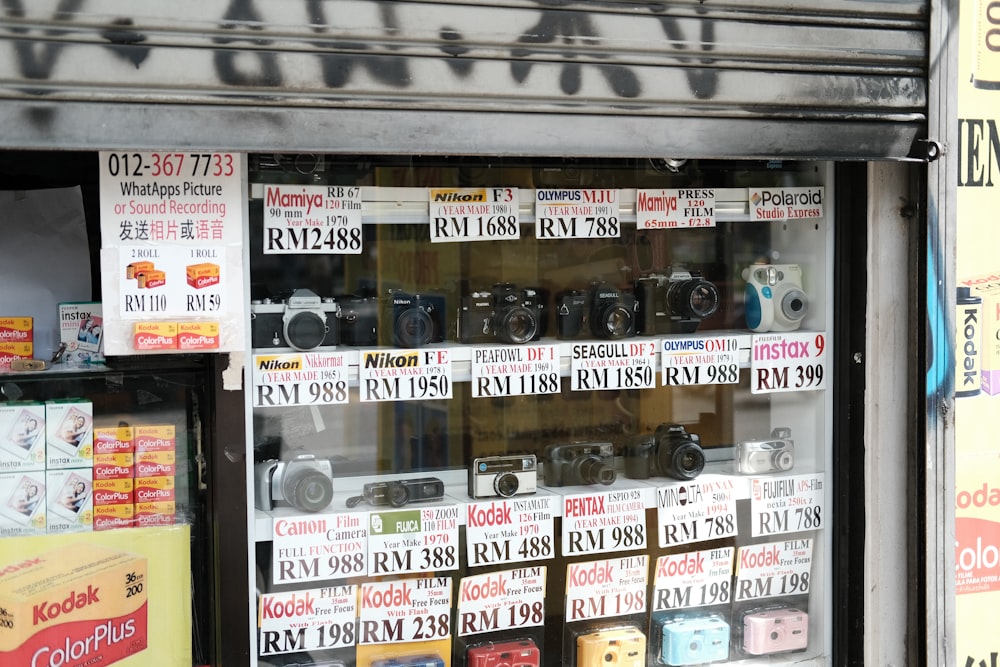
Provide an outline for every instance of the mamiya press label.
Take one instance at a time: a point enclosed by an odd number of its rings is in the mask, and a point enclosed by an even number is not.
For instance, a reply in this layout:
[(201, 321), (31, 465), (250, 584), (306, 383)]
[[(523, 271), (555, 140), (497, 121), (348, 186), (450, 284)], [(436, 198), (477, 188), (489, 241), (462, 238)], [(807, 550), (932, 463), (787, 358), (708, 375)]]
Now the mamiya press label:
[(541, 626), (545, 621), (544, 603), (546, 568), (542, 565), (467, 577), (460, 580), (457, 635), (463, 636), (496, 631)]
[(826, 514), (824, 507), (825, 494), (823, 473), (810, 474), (781, 477), (763, 477), (751, 479), (751, 533), (753, 537), (815, 530), (825, 528)]
[(657, 190), (639, 189), (636, 194), (636, 207), (637, 229), (656, 229), (710, 227), (715, 227), (715, 190), (710, 188), (696, 189), (663, 189)]

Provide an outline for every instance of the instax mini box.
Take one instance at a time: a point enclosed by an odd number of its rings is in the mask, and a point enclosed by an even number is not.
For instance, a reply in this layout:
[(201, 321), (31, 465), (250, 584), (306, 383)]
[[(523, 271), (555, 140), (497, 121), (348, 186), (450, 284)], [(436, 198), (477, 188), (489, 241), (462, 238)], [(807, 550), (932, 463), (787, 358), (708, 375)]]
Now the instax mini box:
[(46, 402), (47, 456), (47, 469), (61, 469), (85, 467), (93, 467), (93, 407), (90, 401), (83, 399), (59, 399)]
[(58, 307), (61, 343), (65, 345), (64, 362), (71, 365), (95, 363), (103, 363), (103, 327), (102, 304), (98, 302), (61, 302)]
[(42, 534), (46, 532), (46, 482), (45, 471), (28, 471), (30, 472), (7, 473), (0, 474), (0, 537)]
[(25, 401), (0, 403), (0, 472), (12, 472), (44, 469), (46, 460), (46, 418), (45, 404)]
[(92, 471), (89, 467), (77, 469), (51, 470), (46, 472), (47, 495), (47, 532), (52, 533), (79, 532), (93, 530), (93, 500)]

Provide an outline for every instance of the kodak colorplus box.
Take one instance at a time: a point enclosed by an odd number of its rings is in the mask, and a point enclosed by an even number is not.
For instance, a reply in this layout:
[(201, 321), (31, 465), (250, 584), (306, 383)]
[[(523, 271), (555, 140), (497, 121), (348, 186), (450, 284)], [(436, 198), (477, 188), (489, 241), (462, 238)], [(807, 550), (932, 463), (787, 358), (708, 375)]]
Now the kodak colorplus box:
[(99, 427), (94, 429), (94, 455), (128, 453), (134, 453), (134, 431), (132, 427)]
[(133, 336), (133, 347), (137, 350), (148, 351), (177, 349), (177, 322), (139, 322), (134, 325)]
[(139, 273), (155, 269), (155, 264), (150, 261), (138, 261), (130, 263), (126, 267), (126, 279), (132, 280), (137, 278)]
[(175, 489), (175, 477), (171, 476), (162, 476), (158, 477), (144, 477), (135, 479), (135, 504), (138, 505), (143, 503), (160, 502), (172, 502), (176, 501)]
[(982, 391), (990, 395), (1000, 394), (1000, 270), (992, 274), (982, 275), (956, 281), (958, 287), (970, 287), (970, 295), (982, 298), (981, 346), (980, 361)]
[(59, 304), (60, 342), (66, 346), (63, 359), (66, 364), (102, 363), (104, 359), (103, 350), (103, 327), (102, 304), (98, 302), (68, 302)]
[(133, 505), (135, 501), (134, 490), (136, 481), (132, 478), (114, 478), (110, 479), (94, 479), (92, 484), (93, 490), (93, 505), (97, 508), (112, 505)]
[(146, 452), (136, 453), (135, 457), (135, 478), (166, 476), (176, 476), (176, 456), (174, 451), (154, 451), (152, 452)]
[(146, 650), (148, 643), (148, 564), (146, 558), (85, 543), (77, 543), (0, 567), (0, 608), (7, 612), (0, 626), (0, 665), (35, 667), (76, 667), (86, 665), (109, 665)]
[(136, 527), (171, 525), (175, 524), (176, 514), (176, 504), (172, 501), (166, 501), (162, 502), (137, 502), (135, 505), (135, 523)]
[(79, 468), (81, 469), (51, 470), (46, 472), (47, 495), (47, 532), (52, 533), (92, 531), (93, 517), (91, 468)]
[(3, 316), (0, 319), (0, 342), (5, 343), (33, 343), (33, 318), (24, 316), (13, 317)]
[(218, 349), (220, 343), (219, 324), (215, 322), (178, 322), (178, 349), (189, 351)]
[(135, 504), (94, 505), (94, 516), (93, 531), (101, 531), (124, 528), (132, 528), (135, 524)]
[(0, 403), (0, 472), (8, 472), (44, 469), (46, 460), (46, 441), (45, 404), (36, 402), (23, 401)]
[(134, 451), (138, 453), (160, 451), (174, 451), (176, 447), (176, 427), (171, 424), (155, 424), (151, 425), (139, 425), (134, 427)]
[(135, 466), (135, 455), (130, 452), (111, 454), (95, 454), (93, 464), (93, 480), (128, 479), (134, 478)]
[(220, 280), (220, 265), (212, 263), (201, 263), (186, 266), (186, 275), (187, 283), (194, 288), (199, 289), (219, 284)]
[(166, 279), (166, 274), (163, 270), (149, 269), (137, 272), (136, 277), (138, 283), (138, 287), (151, 289), (165, 285)]
[(0, 371), (4, 370), (9, 371), (13, 361), (23, 359), (31, 359), (33, 356), (33, 342), (24, 343), (16, 342), (0, 342)]
[(46, 526), (46, 482), (45, 471), (32, 471), (30, 472), (0, 474), (0, 537), (43, 534)]
[(46, 451), (47, 469), (57, 469), (91, 467), (93, 462), (93, 405), (88, 399), (55, 399), (46, 402), (47, 453)]

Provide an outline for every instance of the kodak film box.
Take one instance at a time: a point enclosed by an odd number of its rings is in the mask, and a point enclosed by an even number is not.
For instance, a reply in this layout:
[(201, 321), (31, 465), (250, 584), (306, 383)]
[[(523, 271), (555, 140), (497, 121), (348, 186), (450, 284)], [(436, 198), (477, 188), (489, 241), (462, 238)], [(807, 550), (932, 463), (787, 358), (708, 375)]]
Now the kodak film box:
[(155, 269), (146, 269), (136, 272), (136, 278), (139, 288), (143, 288), (150, 289), (165, 286), (166, 274), (164, 271)]
[[(145, 558), (128, 553), (80, 542), (33, 557), (0, 565), (0, 609), (5, 614), (0, 623), (0, 664), (13, 666), (64, 667), (88, 665), (110, 665), (146, 650), (148, 643), (148, 564)], [(155, 664), (151, 657), (147, 664)]]
[(186, 266), (186, 278), (189, 286), (199, 289), (219, 284), (220, 280), (220, 265), (212, 263), (201, 263)]
[(33, 356), (33, 342), (0, 342), (0, 371), (9, 371), (13, 361), (23, 359), (31, 359)]
[(9, 472), (45, 469), (46, 460), (46, 412), (44, 403), (25, 401), (0, 403), (0, 472)]
[(99, 531), (122, 528), (129, 528), (134, 526), (135, 509), (134, 500), (134, 478), (117, 478), (113, 479), (93, 479), (93, 530)]
[(94, 510), (94, 518), (93, 531), (101, 531), (124, 528), (132, 528), (135, 524), (135, 506), (132, 502), (127, 504), (95, 505)]
[(174, 501), (162, 501), (158, 502), (139, 502), (135, 503), (135, 516), (134, 520), (137, 527), (173, 525), (176, 519), (176, 505)]
[(172, 350), (177, 349), (177, 322), (139, 322), (134, 325), (133, 334), (133, 346), (135, 350), (143, 351)]
[(78, 469), (50, 470), (46, 471), (47, 501), (47, 533), (79, 532), (92, 530), (93, 522), (92, 469), (87, 467)]
[(219, 327), (218, 322), (178, 322), (177, 349), (190, 351), (218, 349), (220, 340)]
[(74, 365), (92, 363), (103, 363), (103, 327), (102, 304), (98, 302), (61, 302), (58, 307), (61, 343), (65, 345), (63, 361), (68, 364)]
[(98, 427), (94, 429), (94, 455), (109, 454), (135, 453), (133, 427), (123, 426), (117, 427)]
[(156, 452), (168, 451), (173, 453), (176, 448), (176, 427), (171, 424), (139, 425), (133, 427), (133, 440), (135, 453)]
[(11, 316), (0, 316), (0, 343), (33, 343), (33, 318), (25, 316), (9, 317)]
[[(46, 474), (44, 470), (0, 474), (0, 537), (44, 534), (46, 529)], [(4, 664), (1, 659), (0, 664)]]
[(94, 454), (92, 474), (94, 480), (129, 479), (135, 478), (135, 455), (130, 452), (113, 454)]
[(990, 395), (1000, 394), (1000, 270), (992, 274), (981, 275), (957, 281), (957, 287), (970, 287), (970, 295), (982, 298), (982, 320), (980, 328), (981, 334), (980, 352), (981, 386), (982, 391)]
[(91, 401), (84, 399), (55, 399), (46, 402), (47, 458), (47, 469), (60, 469), (86, 467), (93, 467), (93, 407)]

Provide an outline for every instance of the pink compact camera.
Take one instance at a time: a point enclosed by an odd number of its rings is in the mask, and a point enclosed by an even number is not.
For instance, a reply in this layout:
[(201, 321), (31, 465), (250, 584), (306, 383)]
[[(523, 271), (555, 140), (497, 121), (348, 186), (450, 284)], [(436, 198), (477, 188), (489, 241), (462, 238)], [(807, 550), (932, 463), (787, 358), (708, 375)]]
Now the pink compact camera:
[(743, 648), (746, 653), (754, 655), (764, 655), (805, 649), (808, 643), (808, 614), (796, 608), (777, 608), (746, 613), (743, 618)]

